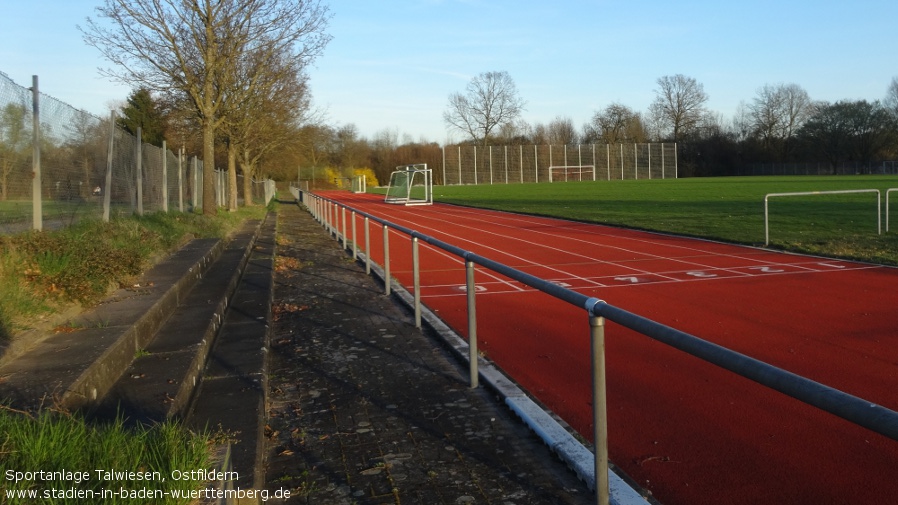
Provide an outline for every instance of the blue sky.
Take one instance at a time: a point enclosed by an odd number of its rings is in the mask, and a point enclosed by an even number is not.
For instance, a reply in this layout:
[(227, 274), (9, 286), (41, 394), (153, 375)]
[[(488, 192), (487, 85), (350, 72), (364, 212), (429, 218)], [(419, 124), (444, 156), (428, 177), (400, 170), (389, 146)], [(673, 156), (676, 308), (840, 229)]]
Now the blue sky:
[[(471, 78), (484, 71), (508, 71), (527, 105), (523, 118), (529, 123), (547, 123), (558, 116), (570, 118), (579, 129), (596, 112), (615, 101), (644, 112), (654, 98), (659, 76), (683, 74), (700, 81), (709, 97), (708, 107), (729, 119), (741, 101), (750, 102), (764, 84), (797, 83), (815, 100), (882, 99), (892, 78), (898, 75), (898, 39), (895, 34), (898, 4), (895, 0), (813, 1), (721, 1), (699, 0), (629, 2), (620, 0), (332, 0), (329, 32), (334, 39), (309, 71), (315, 103), (335, 125), (355, 124), (362, 135), (370, 138), (386, 129), (417, 140), (444, 142), (461, 137), (449, 134), (441, 117), (451, 93), (462, 92)], [(96, 68), (106, 65), (96, 49), (85, 45), (76, 26), (93, 13), (100, 0), (0, 0), (4, 14), (0, 21), (0, 70), (18, 83), (29, 87), (32, 75), (38, 74), (42, 92), (99, 115), (105, 115), (113, 102), (124, 100), (131, 89), (100, 77)]]

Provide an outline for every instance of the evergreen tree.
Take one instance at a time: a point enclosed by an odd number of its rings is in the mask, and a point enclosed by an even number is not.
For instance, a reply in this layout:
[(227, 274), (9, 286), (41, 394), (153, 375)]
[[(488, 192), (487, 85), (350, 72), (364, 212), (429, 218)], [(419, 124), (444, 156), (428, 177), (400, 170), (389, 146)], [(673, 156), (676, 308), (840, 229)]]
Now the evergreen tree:
[(166, 126), (166, 118), (161, 108), (147, 88), (141, 88), (134, 91), (127, 99), (127, 105), (121, 111), (121, 116), (117, 119), (118, 125), (133, 135), (137, 134), (137, 128), (140, 127), (142, 132), (142, 141), (160, 147), (164, 138)]

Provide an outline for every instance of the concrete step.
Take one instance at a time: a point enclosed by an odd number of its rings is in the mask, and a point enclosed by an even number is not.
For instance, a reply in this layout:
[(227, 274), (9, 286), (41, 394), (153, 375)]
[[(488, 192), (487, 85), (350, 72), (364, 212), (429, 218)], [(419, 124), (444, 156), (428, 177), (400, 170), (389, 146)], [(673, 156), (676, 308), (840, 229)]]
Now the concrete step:
[(87, 311), (70, 323), (73, 331), (50, 335), (36, 344), (28, 351), (0, 367), (0, 397), (19, 407), (28, 409), (53, 404), (71, 410), (91, 407), (103, 398), (133, 360), (136, 353), (150, 342), (158, 329), (221, 255), (223, 244), (220, 239), (198, 239), (192, 241), (168, 258), (147, 271), (133, 287), (118, 290), (94, 309)]
[(239, 479), (229, 484), (244, 489), (262, 489), (264, 485), (264, 423), (267, 398), (267, 368), (272, 298), (276, 224), (276, 215), (271, 213), (262, 228), (211, 351), (194, 400), (186, 421), (187, 425), (197, 429), (221, 430), (233, 436), (229, 450), (228, 470), (237, 472)]
[(168, 319), (159, 328), (154, 337), (132, 356), (133, 360), (96, 408), (97, 415), (122, 415), (131, 420), (156, 421), (183, 416), (199, 380), (199, 375), (206, 362), (209, 351), (223, 320), (231, 298), (236, 289), (258, 233), (259, 222), (250, 222), (231, 239), (225, 247), (220, 257), (208, 270), (202, 279), (172, 312)]

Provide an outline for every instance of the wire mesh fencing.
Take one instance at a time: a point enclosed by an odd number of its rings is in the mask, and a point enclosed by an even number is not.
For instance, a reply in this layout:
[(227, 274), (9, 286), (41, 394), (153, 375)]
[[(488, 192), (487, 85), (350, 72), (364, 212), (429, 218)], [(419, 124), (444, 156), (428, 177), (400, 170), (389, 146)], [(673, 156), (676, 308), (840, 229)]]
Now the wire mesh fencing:
[[(195, 157), (186, 157), (182, 151), (174, 152), (163, 143), (161, 147), (145, 143), (119, 126), (113, 113), (106, 118), (100, 118), (39, 92), (36, 77), (31, 88), (21, 87), (0, 71), (0, 233), (15, 233), (33, 229), (59, 229), (86, 218), (108, 219), (112, 216), (164, 211), (194, 212), (203, 206), (203, 162)], [(273, 181), (251, 181), (253, 200), (266, 203), (274, 196)], [(216, 205), (227, 206), (227, 199), (217, 197), (228, 193), (228, 179), (215, 170)], [(242, 197), (242, 185), (236, 188)]]
[[(557, 182), (567, 180), (612, 180), (677, 178), (677, 152), (675, 143), (641, 144), (524, 145), (488, 146), (463, 145), (448, 146), (443, 149), (442, 178), (439, 182), (449, 185)], [(560, 174), (577, 174), (574, 178), (554, 177), (556, 168), (574, 168), (578, 170), (559, 170)]]

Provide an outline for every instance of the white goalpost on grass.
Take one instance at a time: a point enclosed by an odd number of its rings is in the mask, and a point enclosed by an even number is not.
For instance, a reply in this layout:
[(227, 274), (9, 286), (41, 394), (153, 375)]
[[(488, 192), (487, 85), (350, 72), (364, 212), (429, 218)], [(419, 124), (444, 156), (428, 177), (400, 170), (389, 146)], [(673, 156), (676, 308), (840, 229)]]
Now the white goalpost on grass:
[(551, 166), (548, 168), (549, 178), (549, 182), (585, 181), (596, 181), (596, 176), (595, 167), (592, 165), (578, 165), (574, 166)]
[(384, 202), (403, 205), (431, 205), (433, 201), (432, 189), (433, 185), (432, 170), (428, 169), (426, 164), (411, 164), (397, 167), (391, 174), (388, 190)]

